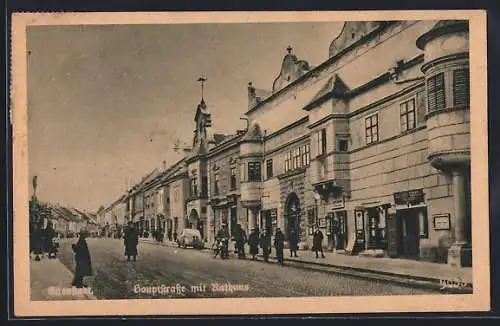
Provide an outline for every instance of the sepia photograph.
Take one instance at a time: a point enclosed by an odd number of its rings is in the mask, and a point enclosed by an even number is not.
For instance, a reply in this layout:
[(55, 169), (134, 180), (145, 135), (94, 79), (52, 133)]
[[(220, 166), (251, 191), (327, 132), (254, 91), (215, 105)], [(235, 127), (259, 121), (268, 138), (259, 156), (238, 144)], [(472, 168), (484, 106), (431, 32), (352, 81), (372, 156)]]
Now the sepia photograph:
[(14, 264), (15, 312), (20, 315), (53, 316), (173, 314), (238, 314), (430, 311), (482, 311), (489, 309), (489, 238), (486, 89), (486, 13), (479, 11), (218, 13), (26, 13), (12, 16), (12, 118), (14, 145)]

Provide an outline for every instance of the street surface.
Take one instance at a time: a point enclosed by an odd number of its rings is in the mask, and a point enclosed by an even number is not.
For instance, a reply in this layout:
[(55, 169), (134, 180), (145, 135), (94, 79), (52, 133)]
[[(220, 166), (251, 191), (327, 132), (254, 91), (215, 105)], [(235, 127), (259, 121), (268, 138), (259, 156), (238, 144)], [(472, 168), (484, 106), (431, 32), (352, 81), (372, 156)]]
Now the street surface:
[[(138, 260), (127, 262), (124, 256), (123, 240), (105, 238), (101, 239), (87, 238), (94, 274), (87, 282), (98, 299), (192, 298), (201, 297), (280, 297), (389, 295), (434, 294), (431, 290), (408, 288), (396, 284), (358, 279), (351, 277), (313, 271), (287, 266), (280, 266), (273, 262), (271, 263), (233, 258), (229, 260), (213, 259), (211, 253), (194, 249), (181, 249), (146, 243), (139, 243), (138, 249), (139, 253)], [(58, 257), (67, 268), (74, 273), (74, 261), (71, 245), (77, 239), (61, 239)], [(184, 285), (184, 291), (180, 290)]]

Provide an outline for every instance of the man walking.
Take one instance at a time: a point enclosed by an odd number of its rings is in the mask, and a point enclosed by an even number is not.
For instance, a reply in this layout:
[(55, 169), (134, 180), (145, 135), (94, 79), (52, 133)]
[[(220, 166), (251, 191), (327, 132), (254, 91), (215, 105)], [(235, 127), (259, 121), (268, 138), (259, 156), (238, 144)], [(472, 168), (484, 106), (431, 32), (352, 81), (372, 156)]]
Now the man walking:
[(257, 228), (252, 228), (251, 232), (248, 239), (248, 243), (250, 248), (250, 253), (252, 256), (252, 260), (255, 260), (256, 256), (258, 253), (259, 239), (259, 235), (256, 229)]
[(239, 223), (238, 225), (237, 223), (236, 228), (235, 241), (238, 258), (239, 259), (244, 259), (245, 257), (245, 253), (244, 246), (246, 242), (246, 236), (245, 232)]
[(324, 236), (323, 238), (323, 233), (320, 231), (318, 227), (316, 227), (313, 237), (313, 251), (315, 252), (316, 256), (316, 258), (319, 258), (318, 252), (322, 252), (321, 253), (322, 258), (325, 258), (325, 256), (323, 252), (322, 243)]
[(264, 230), (261, 235), (260, 240), (261, 247), (263, 251), (263, 255), (265, 263), (266, 262), (268, 262), (271, 248), (271, 241), (270, 236), (267, 229), (264, 229)]
[(277, 228), (276, 231), (274, 240), (274, 244), (276, 251), (276, 255), (278, 264), (283, 265), (284, 263), (284, 256), (283, 252), (284, 248), (284, 235), (280, 229), (281, 228)]
[(126, 230), (125, 231), (124, 242), (125, 250), (125, 254), (127, 257), (127, 261), (130, 261), (130, 257), (132, 256), (134, 261), (136, 261), (137, 252), (137, 248), (139, 237), (138, 231), (137, 230), (132, 222), (130, 221)]

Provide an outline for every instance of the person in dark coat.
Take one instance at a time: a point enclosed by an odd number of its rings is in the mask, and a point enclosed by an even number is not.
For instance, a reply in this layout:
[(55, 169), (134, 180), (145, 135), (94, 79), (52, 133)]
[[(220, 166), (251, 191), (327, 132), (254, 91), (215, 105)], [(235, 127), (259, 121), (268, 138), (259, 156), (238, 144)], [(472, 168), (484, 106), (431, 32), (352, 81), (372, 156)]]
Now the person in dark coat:
[(125, 231), (124, 242), (125, 250), (125, 254), (127, 257), (127, 261), (130, 261), (130, 257), (132, 256), (134, 261), (136, 261), (137, 251), (137, 247), (139, 238), (139, 234), (132, 222), (128, 222), (128, 227)]
[(44, 251), (48, 254), (48, 258), (56, 257), (55, 256), (55, 255), (57, 251), (54, 245), (53, 240), (53, 239), (56, 235), (56, 233), (53, 227), (52, 222), (48, 221), (46, 228), (44, 230), (44, 237), (43, 235), (44, 241)]
[(247, 238), (245, 231), (243, 229), (240, 224), (236, 224), (235, 240), (235, 244), (238, 257), (238, 259), (244, 259), (245, 257), (245, 249), (244, 249)]
[(298, 240), (299, 240), (297, 232), (293, 229), (292, 229), (290, 233), (289, 241), (290, 251), (290, 257), (298, 257), (297, 253), (298, 247)]
[(78, 287), (76, 288), (81, 288), (85, 286), (83, 283), (83, 277), (92, 275), (92, 267), (90, 254), (86, 240), (87, 234), (87, 230), (81, 230), (80, 233), (79, 238), (76, 244), (72, 244), (72, 248), (75, 255), (75, 262), (76, 264), (74, 278), (72, 285)]
[(263, 251), (263, 255), (265, 263), (266, 262), (268, 262), (271, 249), (271, 240), (270, 235), (269, 235), (267, 230), (264, 230), (261, 235), (260, 240), (260, 244)]
[(279, 227), (278, 229), (277, 227), (274, 240), (274, 246), (276, 250), (276, 254), (277, 260), (280, 265), (284, 265), (284, 257), (283, 253), (284, 249), (284, 235)]
[(256, 229), (257, 228), (253, 228), (248, 238), (248, 242), (250, 249), (250, 254), (252, 255), (252, 259), (255, 260), (257, 253), (258, 255), (259, 248), (258, 250), (259, 242), (259, 235)]
[(321, 253), (322, 258), (325, 258), (325, 256), (323, 252), (322, 244), (324, 236), (323, 235), (319, 228), (316, 227), (313, 237), (313, 248), (312, 248), (316, 255), (316, 258), (319, 258), (318, 252), (322, 252)]

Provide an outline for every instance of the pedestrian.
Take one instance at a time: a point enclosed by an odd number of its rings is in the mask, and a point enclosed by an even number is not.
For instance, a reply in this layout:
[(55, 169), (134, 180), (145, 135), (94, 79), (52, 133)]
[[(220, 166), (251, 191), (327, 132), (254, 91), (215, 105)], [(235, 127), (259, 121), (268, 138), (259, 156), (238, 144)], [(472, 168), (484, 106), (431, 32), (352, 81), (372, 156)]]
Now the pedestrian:
[(259, 248), (258, 250), (259, 242), (259, 235), (256, 229), (257, 228), (252, 228), (251, 232), (248, 238), (248, 242), (250, 249), (250, 254), (252, 255), (252, 259), (255, 260), (257, 253), (258, 255)]
[(244, 259), (245, 257), (245, 253), (244, 246), (247, 240), (247, 238), (245, 232), (239, 223), (236, 225), (235, 240), (235, 244), (238, 257), (238, 259)]
[(132, 222), (128, 222), (128, 227), (125, 231), (124, 242), (125, 250), (125, 254), (127, 257), (127, 261), (130, 261), (130, 257), (132, 256), (134, 261), (136, 261), (137, 252), (137, 248), (139, 237), (138, 231), (137, 230)]
[(174, 242), (178, 241), (177, 240), (178, 235), (177, 230), (174, 230), (173, 235)]
[(271, 250), (270, 245), (271, 247), (271, 241), (270, 236), (268, 233), (269, 231), (265, 229), (261, 235), (260, 240), (260, 244), (263, 251), (263, 255), (265, 263), (266, 261), (267, 263), (269, 259), (269, 255)]
[(75, 255), (75, 262), (76, 264), (74, 278), (72, 285), (78, 288), (86, 287), (83, 283), (83, 277), (92, 275), (92, 267), (90, 254), (86, 240), (87, 235), (87, 231), (84, 229), (82, 229), (79, 234), (79, 238), (76, 244), (72, 244), (72, 248)]
[(56, 233), (54, 229), (51, 221), (48, 221), (47, 224), (46, 228), (44, 230), (43, 240), (44, 244), (44, 251), (48, 254), (48, 258), (55, 258), (56, 250), (54, 249), (56, 249), (53, 242), (53, 238), (54, 238)]
[(290, 233), (289, 241), (290, 251), (290, 257), (298, 257), (297, 253), (298, 249), (298, 234), (295, 229), (292, 229)]
[(313, 248), (312, 248), (316, 255), (316, 258), (319, 258), (318, 252), (322, 252), (321, 253), (322, 258), (325, 258), (325, 256), (323, 252), (322, 244), (323, 240), (323, 234), (317, 226), (316, 228), (313, 237)]
[(276, 255), (278, 264), (283, 265), (284, 263), (284, 257), (283, 253), (284, 249), (284, 235), (280, 229), (281, 228), (277, 228), (276, 231), (274, 239), (274, 246), (276, 250)]

